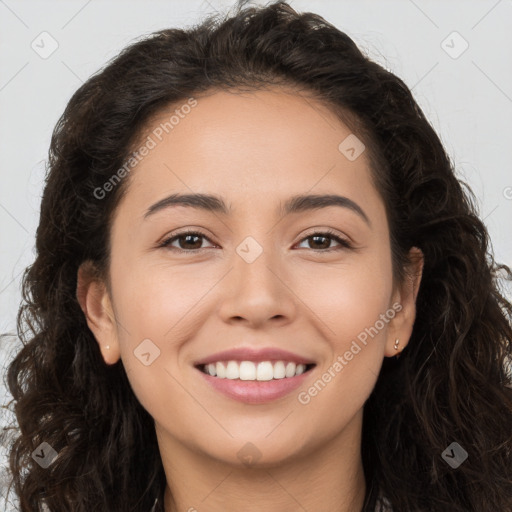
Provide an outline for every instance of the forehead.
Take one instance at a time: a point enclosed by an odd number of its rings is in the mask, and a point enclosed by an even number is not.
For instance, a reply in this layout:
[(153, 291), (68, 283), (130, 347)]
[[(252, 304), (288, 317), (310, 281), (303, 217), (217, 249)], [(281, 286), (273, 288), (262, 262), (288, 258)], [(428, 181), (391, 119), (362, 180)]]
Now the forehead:
[(308, 96), (284, 89), (276, 88), (251, 92), (217, 91), (201, 96), (196, 96), (193, 103), (185, 99), (158, 112), (142, 131), (139, 146), (145, 145), (151, 148), (130, 173), (128, 199), (141, 207), (173, 191), (214, 193), (247, 205), (256, 201), (261, 203), (274, 198), (307, 193), (328, 193), (334, 189), (358, 195), (361, 201), (364, 194), (374, 194), (367, 156), (364, 151), (355, 159), (349, 159), (343, 151), (344, 142), (354, 137), (350, 129), (328, 107)]

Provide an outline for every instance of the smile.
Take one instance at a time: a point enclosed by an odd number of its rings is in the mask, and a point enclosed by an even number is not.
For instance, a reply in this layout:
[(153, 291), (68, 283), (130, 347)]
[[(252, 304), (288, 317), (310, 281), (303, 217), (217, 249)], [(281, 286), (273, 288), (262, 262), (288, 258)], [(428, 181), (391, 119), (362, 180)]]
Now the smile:
[(297, 364), (291, 361), (263, 361), (259, 362), (247, 361), (220, 361), (198, 366), (202, 372), (218, 379), (224, 379), (248, 381), (268, 381), (280, 379), (288, 379), (302, 374), (310, 370), (315, 364)]
[(258, 348), (246, 346), (233, 348), (212, 354), (195, 361), (193, 365), (209, 388), (233, 400), (249, 404), (264, 404), (291, 394), (295, 390), (310, 376), (316, 364), (315, 359), (275, 347)]

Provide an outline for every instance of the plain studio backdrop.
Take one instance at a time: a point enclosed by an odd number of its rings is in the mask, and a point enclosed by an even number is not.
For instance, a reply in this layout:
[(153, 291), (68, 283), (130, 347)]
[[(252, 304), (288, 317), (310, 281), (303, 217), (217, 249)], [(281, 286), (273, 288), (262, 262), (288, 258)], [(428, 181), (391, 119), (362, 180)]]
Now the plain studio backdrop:
[[(450, 2), (418, 0), (378, 1), (290, 0), (290, 4), (298, 11), (311, 11), (319, 14), (352, 37), (366, 54), (403, 79), (439, 135), (456, 167), (458, 176), (470, 185), (478, 200), (480, 213), (490, 233), (496, 260), (512, 266), (512, 33), (509, 29), (512, 21), (512, 0), (454, 1)], [(234, 2), (225, 0), (145, 1), (66, 0), (48, 1), (0, 0), (0, 333), (15, 332), (16, 313), (20, 300), (20, 282), (24, 268), (33, 262), (35, 238), (48, 149), (53, 128), (71, 96), (83, 82), (128, 44), (140, 36), (162, 28), (183, 27), (198, 22), (204, 15), (218, 11), (225, 12)], [(1, 397), (5, 397), (5, 366), (18, 346), (15, 339), (4, 340), (0, 352), (2, 370)], [(0, 455), (0, 471), (7, 463), (5, 448)], [(4, 413), (3, 422), (13, 419)], [(509, 286), (505, 293), (512, 298)]]

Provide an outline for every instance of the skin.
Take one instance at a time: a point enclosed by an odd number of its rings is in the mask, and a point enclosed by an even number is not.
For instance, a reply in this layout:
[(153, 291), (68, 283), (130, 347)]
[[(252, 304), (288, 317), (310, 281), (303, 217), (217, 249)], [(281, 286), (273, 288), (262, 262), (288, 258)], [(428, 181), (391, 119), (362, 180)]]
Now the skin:
[[(351, 162), (337, 148), (352, 131), (317, 101), (279, 88), (251, 93), (217, 92), (197, 98), (198, 103), (131, 172), (127, 192), (116, 210), (111, 232), (110, 290), (81, 267), (78, 277), (78, 298), (107, 365), (122, 359), (136, 397), (153, 417), (168, 485), (165, 495), (165, 512), (245, 510), (249, 512), (342, 511), (361, 510), (366, 488), (360, 452), (363, 404), (373, 389), (384, 357), (395, 356), (394, 341), (400, 339), (400, 350), (406, 346), (414, 325), (416, 299), (423, 263), (419, 249), (410, 250), (416, 276), (394, 287), (387, 219), (383, 200), (372, 184), (366, 152)], [(317, 364), (300, 388), (281, 399), (258, 405), (244, 404), (225, 397), (206, 384), (192, 362), (219, 351), (242, 346), (282, 348), (313, 359)], [(306, 406), (298, 402), (298, 393), (308, 389), (358, 337), (397, 302), (402, 308)], [(371, 226), (350, 209), (337, 206), (280, 216), (275, 209), (294, 194), (342, 194), (358, 204), (368, 216)], [(172, 193), (219, 194), (234, 211), (229, 216), (182, 206), (169, 207), (143, 219), (149, 207)], [(249, 264), (235, 250), (248, 235), (257, 241), (264, 252)], [(178, 231), (201, 230), (207, 238), (173, 240), (172, 246), (189, 252), (180, 254), (157, 244)], [(132, 352), (146, 338), (160, 349), (160, 355), (147, 367)], [(355, 249), (346, 249), (332, 238), (315, 240), (309, 237), (328, 228), (352, 243)], [(261, 457), (249, 467), (237, 455), (251, 441)], [(154, 120), (143, 138), (170, 116), (167, 110)]]

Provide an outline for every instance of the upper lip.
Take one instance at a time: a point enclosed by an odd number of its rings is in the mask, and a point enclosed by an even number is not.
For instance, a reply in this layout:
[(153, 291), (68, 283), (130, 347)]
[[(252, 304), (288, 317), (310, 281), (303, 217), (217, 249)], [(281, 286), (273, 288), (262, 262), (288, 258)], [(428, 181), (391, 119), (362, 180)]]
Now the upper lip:
[(268, 361), (280, 361), (293, 362), (297, 364), (316, 364), (311, 359), (295, 354), (291, 352), (276, 348), (269, 348), (257, 349), (246, 347), (230, 349), (216, 353), (196, 361), (193, 365), (197, 366), (222, 361), (236, 360), (234, 361), (251, 361), (255, 362)]

